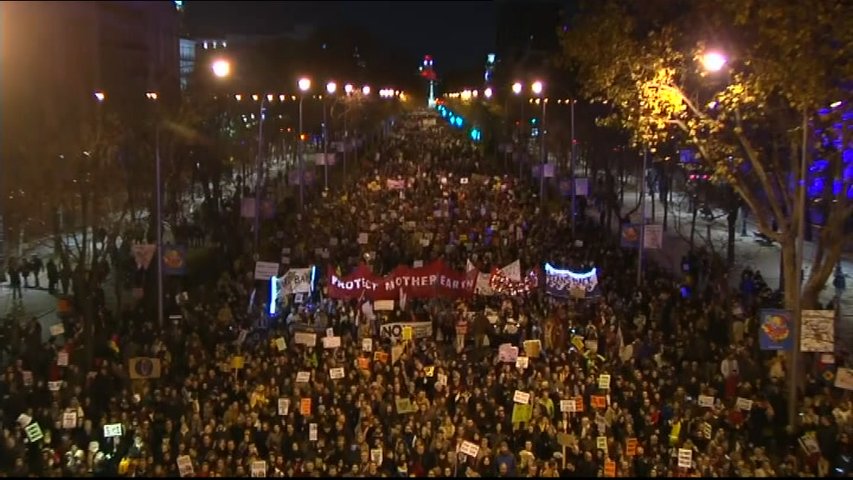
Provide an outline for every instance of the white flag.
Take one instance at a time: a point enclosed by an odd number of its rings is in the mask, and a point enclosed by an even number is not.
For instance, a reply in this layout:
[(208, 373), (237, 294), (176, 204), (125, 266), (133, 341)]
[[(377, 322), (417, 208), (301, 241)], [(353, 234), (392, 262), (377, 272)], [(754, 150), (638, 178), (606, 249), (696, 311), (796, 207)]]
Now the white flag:
[(513, 262), (500, 269), (506, 277), (514, 281), (519, 282), (522, 280), (521, 275), (521, 270), (520, 259)]

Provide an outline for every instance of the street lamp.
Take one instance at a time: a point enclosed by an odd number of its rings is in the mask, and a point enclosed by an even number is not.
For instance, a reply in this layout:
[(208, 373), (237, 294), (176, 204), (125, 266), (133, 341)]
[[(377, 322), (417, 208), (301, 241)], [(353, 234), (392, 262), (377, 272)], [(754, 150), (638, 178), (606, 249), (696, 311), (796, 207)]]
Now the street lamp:
[(531, 90), (533, 94), (539, 97), (542, 107), (540, 127), (539, 131), (540, 139), (540, 200), (544, 205), (545, 199), (545, 173), (546, 157), (545, 134), (546, 107), (547, 101), (542, 96), (544, 88), (542, 81), (534, 81), (531, 86)]
[[(329, 165), (327, 149), (328, 145), (327, 134), (328, 130), (327, 126), (326, 107), (326, 103), (324, 99), (322, 104), (323, 108), (323, 142), (324, 164), (324, 189), (328, 191), (328, 169)], [(334, 81), (327, 82), (326, 89), (328, 95), (333, 95), (337, 89), (337, 85)]]
[(371, 93), (371, 89), (370, 86), (366, 85), (362, 88), (362, 94), (366, 96), (367, 96)]
[(491, 87), (487, 87), (484, 91), (484, 96), (488, 99), (490, 99), (492, 97), (493, 93), (493, 91)]
[(727, 62), (727, 60), (725, 56), (718, 52), (711, 51), (706, 53), (702, 56), (701, 61), (703, 67), (706, 71), (713, 72), (718, 72), (724, 67)]
[(512, 86), (512, 91), (517, 95), (521, 93), (522, 89), (522, 84), (519, 82), (515, 82)]
[(299, 104), (299, 132), (298, 155), (299, 181), (299, 199), (300, 211), (304, 211), (304, 147), (302, 139), (303, 125), (303, 105), (304, 93), (311, 89), (311, 79), (304, 77), (298, 80), (298, 87), (300, 91)]
[(218, 59), (213, 62), (211, 66), (213, 72), (216, 77), (220, 78), (224, 78), (229, 76), (231, 71), (231, 67), (230, 62), (224, 59)]
[[(164, 313), (163, 261), (162, 222), (162, 189), (160, 148), (159, 137), (159, 115), (155, 113), (156, 117), (155, 122), (155, 191), (156, 199), (155, 203), (156, 211), (156, 254), (158, 259), (157, 266), (157, 304), (158, 324), (162, 327), (163, 323)], [(146, 98), (155, 103), (158, 99), (157, 92), (146, 92)]]
[(106, 96), (104, 92), (100, 91), (96, 91), (95, 93), (94, 91), (94, 96), (98, 102), (103, 102), (106, 98)]

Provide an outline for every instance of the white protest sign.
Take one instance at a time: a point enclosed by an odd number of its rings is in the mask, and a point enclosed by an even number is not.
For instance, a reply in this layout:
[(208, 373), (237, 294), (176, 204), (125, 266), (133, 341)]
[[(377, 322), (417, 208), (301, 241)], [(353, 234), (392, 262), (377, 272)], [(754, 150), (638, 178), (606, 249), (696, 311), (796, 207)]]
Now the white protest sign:
[(289, 412), (290, 402), (290, 398), (278, 398), (278, 415), (282, 416), (286, 416)]
[(360, 233), (359, 233), (357, 240), (358, 245), (366, 245), (368, 242), (368, 233), (364, 232)]
[(529, 404), (530, 399), (530, 395), (529, 393), (516, 390), (514, 393), (513, 400), (515, 403), (524, 404)]
[(32, 417), (26, 414), (23, 413), (18, 416), (17, 420), (18, 424), (22, 427), (26, 427), (27, 426), (31, 423), (32, 419)]
[(310, 380), (310, 372), (306, 371), (301, 371), (297, 373), (296, 379), (296, 383), (308, 383)]
[(28, 371), (22, 371), (22, 379), (24, 386), (28, 386), (26, 387), (32, 386), (33, 382), (33, 376), (32, 372), (27, 370)]
[(692, 464), (692, 453), (693, 453), (691, 449), (678, 449), (678, 455), (677, 453), (678, 463), (678, 468), (691, 468)]
[(341, 347), (341, 337), (335, 336), (331, 336), (322, 338), (324, 349), (332, 349)]
[(379, 449), (371, 449), (370, 452), (370, 458), (373, 463), (377, 464), (377, 466), (381, 466), (383, 459), (383, 452), (381, 448), (377, 448)]
[(560, 411), (563, 412), (576, 413), (576, 403), (574, 399), (570, 399), (568, 400), (560, 400)]
[(73, 412), (64, 412), (62, 418), (62, 425), (63, 429), (72, 429), (76, 428), (77, 424), (77, 412), (71, 411)]
[(314, 333), (296, 332), (294, 336), (294, 342), (297, 344), (306, 345), (304, 346), (312, 347), (316, 346), (316, 341), (317, 335)]
[(57, 360), (57, 365), (60, 366), (68, 366), (69, 358), (69, 356), (67, 352), (62, 351), (58, 353)]
[(334, 329), (330, 327), (326, 329), (326, 337), (330, 337), (334, 336)]
[(467, 441), (463, 441), (460, 447), (459, 451), (464, 454), (470, 457), (476, 458), (479, 452), (480, 446), (472, 442)]
[(608, 389), (610, 388), (611, 376), (608, 374), (600, 374), (599, 376), (598, 383), (599, 389)]
[(267, 469), (267, 465), (266, 461), (253, 461), (251, 465), (251, 477), (266, 477)]
[(707, 408), (713, 407), (714, 403), (714, 398), (713, 396), (703, 395), (699, 395), (698, 398), (698, 405), (701, 407), (709, 407)]
[(310, 424), (309, 425), (309, 441), (317, 441), (318, 439), (318, 424), (316, 423), (312, 423)]
[(520, 369), (527, 369), (529, 365), (529, 358), (525, 356), (518, 356), (516, 359), (516, 367)]
[(330, 378), (334, 380), (340, 379), (344, 378), (345, 374), (344, 368), (342, 367), (336, 367), (338, 368), (333, 368), (329, 370)]
[(362, 350), (366, 352), (372, 352), (373, 350), (373, 340), (370, 338), (366, 338), (362, 340)]
[(853, 369), (840, 367), (837, 370), (834, 385), (835, 387), (847, 390), (853, 390)]
[(254, 276), (254, 280), (261, 280), (268, 281), (270, 278), (278, 276), (279, 268), (279, 263), (275, 262), (269, 262), (257, 261), (255, 265)]
[(741, 410), (749, 411), (752, 409), (753, 401), (751, 400), (740, 397), (738, 397), (736, 403), (736, 407)]
[(63, 334), (64, 332), (64, 327), (62, 323), (56, 323), (58, 324), (50, 325), (49, 329), (51, 336), (58, 336)]
[(115, 424), (108, 424), (104, 425), (103, 429), (104, 437), (107, 438), (120, 437), (122, 434), (122, 423), (117, 423)]

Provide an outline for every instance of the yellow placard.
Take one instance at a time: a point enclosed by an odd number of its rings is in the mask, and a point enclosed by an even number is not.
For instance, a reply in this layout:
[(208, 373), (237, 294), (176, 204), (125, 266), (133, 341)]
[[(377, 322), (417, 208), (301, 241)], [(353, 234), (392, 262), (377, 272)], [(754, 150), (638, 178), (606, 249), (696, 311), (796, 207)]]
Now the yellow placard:
[(434, 366), (429, 366), (424, 368), (425, 376), (428, 377), (433, 377), (435, 368)]
[(402, 330), (402, 337), (404, 341), (411, 341), (413, 336), (413, 330), (411, 326), (404, 326)]
[(242, 369), (244, 367), (245, 361), (243, 356), (233, 356), (231, 359), (231, 369), (238, 370), (238, 369)]

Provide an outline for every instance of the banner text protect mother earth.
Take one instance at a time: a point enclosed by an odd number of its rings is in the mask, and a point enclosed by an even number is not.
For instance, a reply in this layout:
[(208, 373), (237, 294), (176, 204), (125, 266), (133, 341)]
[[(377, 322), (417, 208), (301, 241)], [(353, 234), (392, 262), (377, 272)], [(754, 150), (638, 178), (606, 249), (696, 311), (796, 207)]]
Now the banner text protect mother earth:
[(455, 271), (439, 259), (429, 264), (416, 268), (400, 265), (385, 277), (377, 276), (365, 265), (360, 265), (349, 275), (342, 277), (335, 275), (331, 269), (328, 278), (328, 294), (330, 298), (347, 300), (361, 298), (372, 300), (393, 300), (399, 298), (401, 289), (408, 298), (434, 298), (438, 297), (465, 298), (472, 296), (477, 276), (464, 272)]

